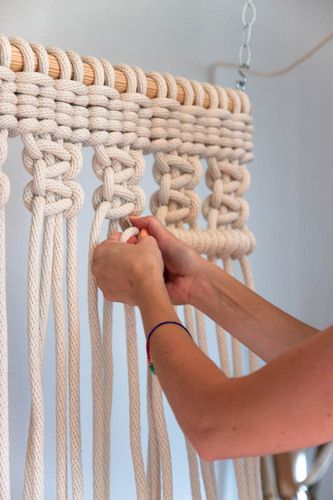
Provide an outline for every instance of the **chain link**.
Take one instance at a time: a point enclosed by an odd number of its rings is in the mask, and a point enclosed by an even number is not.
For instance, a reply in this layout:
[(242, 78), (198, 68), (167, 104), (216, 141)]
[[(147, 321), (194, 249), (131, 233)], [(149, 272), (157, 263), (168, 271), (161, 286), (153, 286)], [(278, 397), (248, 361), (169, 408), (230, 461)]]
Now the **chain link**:
[(236, 86), (238, 89), (245, 90), (247, 82), (246, 70), (249, 69), (251, 60), (251, 53), (250, 44), (252, 32), (252, 28), (256, 20), (256, 8), (254, 4), (253, 0), (248, 0), (245, 4), (242, 11), (242, 24), (243, 22), (241, 45), (239, 51), (239, 67), (238, 71), (242, 79), (236, 82)]

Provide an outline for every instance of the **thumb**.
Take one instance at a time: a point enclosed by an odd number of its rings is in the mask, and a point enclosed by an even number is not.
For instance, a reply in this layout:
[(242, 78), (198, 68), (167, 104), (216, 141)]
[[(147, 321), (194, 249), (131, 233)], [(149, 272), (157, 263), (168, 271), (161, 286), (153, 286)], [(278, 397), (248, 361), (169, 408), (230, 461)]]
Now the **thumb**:
[(141, 229), (139, 234), (138, 237), (139, 241), (143, 238), (147, 237), (148, 235), (149, 237), (149, 234), (147, 230), (145, 229)]

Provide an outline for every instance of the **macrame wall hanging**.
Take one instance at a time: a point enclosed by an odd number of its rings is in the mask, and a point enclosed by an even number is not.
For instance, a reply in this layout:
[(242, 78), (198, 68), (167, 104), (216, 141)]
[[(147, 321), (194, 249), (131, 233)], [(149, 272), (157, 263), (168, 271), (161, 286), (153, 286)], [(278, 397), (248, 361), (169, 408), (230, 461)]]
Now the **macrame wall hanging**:
[[(89, 309), (92, 361), (93, 435), (93, 492), (84, 490), (80, 421), (80, 338), (77, 279), (77, 220), (84, 201), (83, 190), (77, 180), (82, 164), (82, 147), (93, 148), (92, 168), (101, 183), (93, 195), (94, 216), (90, 236), (89, 259), (98, 243), (107, 237), (102, 228), (104, 220), (108, 219), (109, 231), (125, 229), (128, 215), (141, 213), (145, 207), (145, 195), (140, 186), (147, 153), (154, 156), (153, 176), (158, 186), (150, 201), (151, 210), (175, 235), (194, 249), (232, 273), (234, 260), (238, 260), (247, 286), (254, 287), (247, 256), (254, 249), (254, 237), (247, 228), (248, 206), (243, 196), (249, 185), (249, 175), (246, 164), (253, 159), (252, 122), (248, 97), (241, 91), (204, 84), (155, 72), (145, 73), (139, 68), (126, 65), (113, 66), (107, 61), (28, 43), (18, 38), (9, 39), (0, 35), (0, 166), (6, 162), (8, 137), (20, 136), (23, 143), (23, 165), (32, 178), (23, 192), (24, 204), (31, 213), (28, 272), (28, 318), (27, 322), (31, 403), (30, 421), (25, 466), (24, 499), (47, 499), (44, 481), (45, 407), (43, 394), (45, 335), (49, 310), (53, 308), (56, 365), (56, 495), (59, 500), (68, 498), (70, 473), (72, 499), (93, 498), (97, 500), (112, 498), (112, 485), (109, 480), (110, 462), (110, 427), (112, 404), (112, 342), (121, 342), (121, 335), (112, 336), (113, 307), (111, 303), (104, 302), (102, 315), (94, 278), (89, 270)], [(131, 306), (125, 306), (129, 399), (130, 438), (137, 499), (150, 500), (179, 498), (173, 486), (172, 454), (164, 411), (164, 401), (158, 379), (147, 372), (149, 442), (147, 458), (142, 453), (140, 398), (135, 312)], [(10, 499), (8, 412), (6, 295), (5, 284), (5, 207), (9, 194), (10, 179), (1, 171), (0, 181), (0, 499)], [(190, 444), (186, 441), (192, 499), (216, 500), (218, 496), (214, 464), (199, 459)], [(243, 500), (258, 500), (262, 498), (259, 458), (234, 459), (239, 497)], [(232, 353), (228, 349), (228, 334), (216, 325), (216, 337), (221, 366), (228, 376), (242, 376), (244, 354), (239, 343), (232, 338)], [(201, 348), (207, 353), (205, 321), (201, 313), (186, 304), (184, 310), (185, 321)], [(202, 202), (196, 192), (196, 187), (203, 173), (202, 164), (210, 194)], [(205, 229), (199, 228), (198, 219), (201, 210), (207, 224)], [(258, 367), (255, 356), (249, 353), (250, 370)]]

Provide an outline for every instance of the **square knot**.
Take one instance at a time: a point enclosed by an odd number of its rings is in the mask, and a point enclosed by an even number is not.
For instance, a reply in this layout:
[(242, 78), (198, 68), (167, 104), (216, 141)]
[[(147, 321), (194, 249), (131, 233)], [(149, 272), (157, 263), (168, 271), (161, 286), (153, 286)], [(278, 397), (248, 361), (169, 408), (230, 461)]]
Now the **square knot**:
[(213, 203), (213, 195), (209, 195), (204, 201), (202, 207), (202, 212), (205, 219), (209, 220), (213, 215), (216, 219), (216, 223), (218, 227), (225, 226), (229, 226), (233, 228), (243, 228), (248, 220), (249, 212), (249, 208), (248, 204), (244, 199), (227, 195), (222, 195), (220, 198), (220, 204), (216, 206)]
[(150, 204), (151, 210), (156, 216), (160, 217), (166, 222), (174, 224), (181, 222), (192, 224), (196, 221), (200, 211), (200, 200), (194, 189), (200, 180), (201, 172), (201, 165), (198, 158), (194, 157), (181, 156), (176, 154), (156, 153), (153, 169), (153, 174), (155, 181), (160, 184), (160, 189), (152, 195)]
[(190, 190), (182, 192), (175, 190), (170, 190), (169, 195), (170, 193), (168, 204), (162, 203), (160, 197), (161, 191), (157, 191), (151, 196), (150, 205), (151, 212), (158, 218), (162, 220), (166, 223), (174, 224), (182, 222), (191, 224), (195, 223), (200, 212), (201, 203), (198, 194)]
[(117, 179), (117, 183), (120, 183), (128, 181), (132, 184), (138, 183), (142, 178), (144, 171), (144, 159), (142, 154), (138, 151), (126, 151), (126, 149), (119, 149), (113, 146), (109, 147), (104, 145), (97, 145), (95, 148), (95, 152), (93, 157), (92, 164), (94, 172), (101, 181), (105, 182), (105, 176), (110, 176), (110, 172), (105, 174), (106, 170), (114, 171), (115, 174), (119, 174)]
[(63, 181), (52, 179), (47, 179), (45, 183), (45, 194), (42, 195), (34, 190), (35, 186), (34, 181), (30, 181), (25, 187), (23, 195), (24, 204), (28, 210), (32, 211), (35, 200), (43, 198), (44, 200), (44, 215), (47, 216), (62, 214), (68, 219), (76, 216), (83, 206), (84, 194), (82, 187), (77, 182), (70, 180), (62, 182)]
[(116, 220), (127, 217), (130, 215), (138, 215), (144, 210), (145, 204), (145, 194), (142, 188), (136, 185), (127, 186), (119, 184), (113, 184), (112, 197), (108, 196), (110, 192), (106, 190), (105, 185), (99, 186), (95, 191), (93, 195), (93, 206), (95, 210), (99, 207), (101, 203), (108, 203), (108, 209), (105, 217), (112, 220)]

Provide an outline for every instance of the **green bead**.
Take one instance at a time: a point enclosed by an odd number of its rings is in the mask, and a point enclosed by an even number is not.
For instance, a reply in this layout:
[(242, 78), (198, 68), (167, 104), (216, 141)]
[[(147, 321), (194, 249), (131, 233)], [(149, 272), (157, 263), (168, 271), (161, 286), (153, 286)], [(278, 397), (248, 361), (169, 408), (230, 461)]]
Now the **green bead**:
[(150, 363), (149, 367), (151, 372), (151, 373), (156, 375), (156, 373), (155, 368), (153, 363)]

